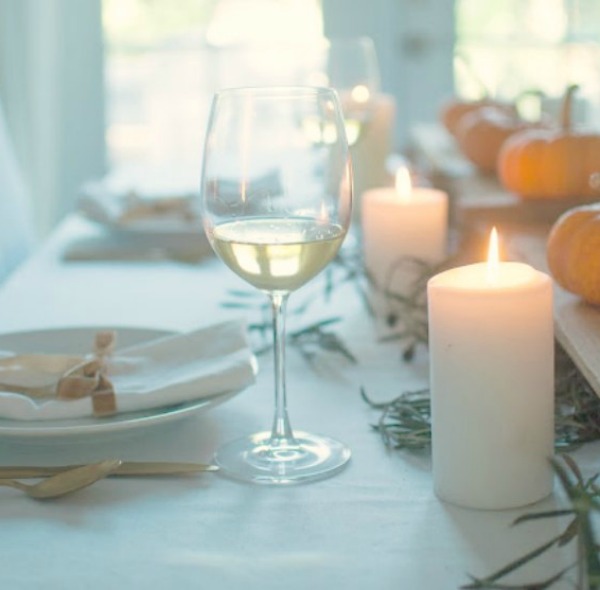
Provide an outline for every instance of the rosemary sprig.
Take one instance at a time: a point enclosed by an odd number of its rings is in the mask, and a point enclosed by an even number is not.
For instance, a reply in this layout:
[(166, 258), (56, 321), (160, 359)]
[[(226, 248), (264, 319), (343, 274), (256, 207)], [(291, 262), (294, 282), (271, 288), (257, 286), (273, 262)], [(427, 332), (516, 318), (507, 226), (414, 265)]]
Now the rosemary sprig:
[[(340, 336), (328, 328), (338, 323), (343, 319), (337, 316), (316, 321), (295, 329), (287, 331), (286, 338), (288, 343), (299, 351), (302, 356), (309, 364), (313, 365), (320, 351), (337, 354), (352, 364), (356, 364), (357, 360)], [(270, 304), (260, 294), (242, 290), (231, 290), (228, 295), (232, 298), (223, 302), (222, 306), (234, 309), (250, 309), (256, 311), (260, 316), (260, 320), (248, 324), (249, 331), (258, 335), (260, 342), (254, 346), (254, 354), (261, 355), (272, 349), (272, 322)], [(287, 315), (291, 317), (297, 317), (303, 315), (314, 300), (314, 298), (310, 298), (290, 309)]]
[[(288, 331), (287, 338), (288, 342), (298, 350), (302, 356), (309, 364), (313, 364), (318, 354), (319, 350), (338, 354), (351, 363), (356, 364), (357, 360), (343, 341), (337, 334), (326, 329), (327, 327), (342, 320), (339, 316), (322, 320), (302, 327), (296, 330)], [(260, 355), (268, 351), (272, 348), (272, 344), (269, 342), (254, 350), (255, 354)], [(263, 334), (265, 330), (265, 324), (250, 324), (248, 329), (258, 331)]]
[(406, 392), (391, 402), (378, 404), (369, 399), (365, 390), (361, 388), (360, 392), (362, 397), (372, 408), (382, 410), (379, 421), (371, 427), (380, 434), (386, 447), (393, 449), (407, 449), (413, 451), (427, 449), (431, 446), (431, 419), (429, 389), (425, 389), (412, 392)]
[[(447, 261), (441, 264), (433, 265), (420, 259), (412, 257), (405, 257), (398, 260), (391, 269), (387, 282), (382, 291), (387, 308), (386, 315), (386, 323), (393, 332), (383, 337), (382, 341), (400, 341), (404, 343), (402, 358), (406, 361), (411, 361), (420, 345), (427, 347), (428, 343), (427, 292), (427, 281), (441, 270), (446, 267)], [(404, 290), (399, 291), (394, 288), (394, 278), (397, 274), (413, 277)]]
[[(426, 346), (428, 341), (426, 288), (427, 280), (441, 269), (444, 265), (433, 265), (415, 257), (401, 257), (391, 268), (385, 285), (378, 286), (373, 277), (365, 268), (361, 253), (357, 250), (341, 251), (328, 274), (325, 294), (326, 298), (335, 287), (350, 281), (354, 285), (365, 308), (372, 317), (377, 317), (372, 300), (381, 301), (379, 312), (383, 317), (386, 326), (391, 331), (381, 338), (381, 342), (398, 341), (403, 344), (402, 358), (406, 361), (411, 360), (420, 345)], [(398, 273), (411, 278), (406, 287), (401, 291), (394, 287), (394, 280)], [(336, 271), (342, 269), (341, 279)]]
[[(557, 346), (556, 353), (555, 426), (555, 447), (557, 451), (567, 452), (575, 449), (585, 443), (600, 439), (600, 399), (561, 347)], [(429, 389), (424, 389), (412, 392), (404, 392), (389, 402), (376, 404), (368, 396), (365, 390), (361, 389), (361, 396), (371, 407), (382, 411), (377, 423), (372, 425), (373, 429), (380, 434), (384, 443), (388, 448), (418, 450), (429, 448), (431, 443), (431, 422)], [(418, 414), (419, 420), (414, 419)]]
[[(596, 541), (591, 522), (591, 512), (600, 512), (600, 473), (586, 480), (574, 460), (565, 454), (551, 462), (570, 503), (569, 508), (528, 514), (517, 519), (514, 524), (548, 518), (572, 517), (561, 533), (485, 578), (471, 577), (471, 582), (461, 588), (467, 589), (504, 590), (537, 590), (549, 588), (562, 579), (572, 568), (577, 567), (578, 575), (577, 588), (581, 590), (600, 590), (600, 548)], [(585, 443), (600, 439), (600, 399), (561, 347), (556, 348), (556, 383), (555, 448), (559, 453), (576, 448)], [(378, 422), (371, 427), (379, 433), (385, 445), (390, 449), (427, 450), (431, 444), (431, 409), (428, 389), (403, 393), (391, 402), (374, 403), (361, 387), (361, 397), (373, 408), (381, 411)], [(552, 548), (565, 546), (576, 539), (578, 554), (576, 563), (535, 584), (509, 585), (499, 582), (502, 578), (519, 569)]]
[[(599, 547), (596, 541), (591, 521), (591, 513), (600, 511), (600, 489), (595, 483), (600, 473), (588, 479), (584, 479), (576, 462), (568, 455), (562, 455), (561, 460), (552, 458), (552, 466), (567, 496), (570, 506), (566, 509), (533, 513), (522, 516), (514, 521), (515, 525), (535, 520), (568, 516), (572, 517), (561, 533), (543, 544), (484, 578), (471, 577), (471, 583), (461, 587), (465, 589), (481, 589), (534, 590), (548, 588), (561, 579), (570, 570), (577, 566), (577, 579), (575, 587), (581, 590), (598, 590), (600, 586), (600, 566)], [(563, 547), (575, 540), (577, 541), (577, 558), (575, 563), (541, 582), (523, 585), (507, 585), (498, 583), (502, 578), (518, 570), (553, 547)]]
[[(435, 264), (413, 256), (403, 256), (396, 261), (389, 270), (384, 284), (379, 286), (365, 266), (360, 248), (343, 248), (329, 269), (329, 277), (325, 293), (326, 298), (335, 287), (350, 281), (355, 287), (363, 304), (372, 317), (381, 316), (389, 332), (381, 338), (382, 342), (397, 341), (403, 345), (402, 354), (403, 361), (411, 361), (420, 346), (428, 347), (427, 296), (427, 282), (434, 275), (459, 264), (459, 258), (465, 258), (465, 249), (468, 253), (472, 248), (468, 245), (473, 239), (472, 233), (467, 233), (461, 240), (461, 245), (457, 252), (441, 262)], [(341, 277), (337, 271), (342, 270)]]
[(375, 313), (369, 297), (369, 290), (372, 280), (364, 268), (362, 249), (359, 241), (355, 241), (354, 245), (348, 246), (345, 244), (339, 252), (333, 262), (327, 268), (325, 274), (325, 286), (323, 294), (326, 301), (329, 300), (335, 289), (348, 283), (352, 284), (356, 291), (365, 309), (371, 317), (375, 317)]
[(556, 353), (556, 369), (555, 373), (556, 387), (556, 445), (559, 450), (569, 451), (585, 443), (600, 439), (600, 399), (568, 355), (562, 348), (558, 347)]

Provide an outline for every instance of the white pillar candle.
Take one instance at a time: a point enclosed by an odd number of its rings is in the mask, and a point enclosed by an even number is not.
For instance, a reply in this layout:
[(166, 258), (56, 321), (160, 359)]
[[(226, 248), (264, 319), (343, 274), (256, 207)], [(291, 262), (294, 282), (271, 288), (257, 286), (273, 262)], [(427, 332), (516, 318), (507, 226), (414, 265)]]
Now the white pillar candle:
[(404, 167), (397, 171), (395, 187), (378, 188), (367, 191), (363, 194), (361, 220), (365, 267), (380, 290), (391, 289), (395, 292), (402, 292), (410, 281), (415, 279), (414, 272), (403, 270), (398, 264), (404, 257), (416, 258), (429, 263), (441, 262), (446, 256), (447, 235), (448, 198), (446, 193), (436, 189), (421, 187), (412, 187), (408, 170)]
[(554, 348), (551, 280), (548, 276), (525, 264), (513, 262), (497, 262), (491, 252), (490, 261), (447, 270), (431, 278), (428, 283), (430, 371), (432, 404), (432, 459), (435, 492), (441, 499), (470, 508), (499, 509), (521, 506), (535, 502), (551, 493), (553, 480), (549, 460), (553, 453), (554, 415)]

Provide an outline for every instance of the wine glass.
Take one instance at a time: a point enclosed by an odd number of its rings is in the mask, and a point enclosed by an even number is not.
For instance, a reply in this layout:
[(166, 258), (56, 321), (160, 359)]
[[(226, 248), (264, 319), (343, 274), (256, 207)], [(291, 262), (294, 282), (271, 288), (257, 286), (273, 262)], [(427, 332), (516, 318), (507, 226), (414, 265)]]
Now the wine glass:
[(326, 477), (340, 469), (350, 459), (350, 451), (344, 444), (328, 437), (292, 430), (287, 411), (285, 373), (285, 313), (288, 296), (315, 276), (334, 258), (347, 232), (351, 220), (352, 173), (343, 120), (337, 94), (331, 88), (300, 87), (227, 88), (214, 96), (207, 132), (202, 177), (202, 214), (205, 231), (214, 250), (230, 269), (270, 298), (273, 317), (275, 392), (275, 413), (271, 431), (259, 432), (226, 444), (216, 452), (215, 461), (225, 473), (236, 478), (261, 483), (286, 484)]
[(351, 147), (358, 142), (365, 127), (372, 118), (373, 110), (373, 99), (380, 90), (380, 75), (375, 45), (370, 37), (350, 37), (348, 38), (330, 38), (326, 43), (326, 67), (327, 85), (335, 89), (339, 94), (345, 120), (348, 142)]
[(354, 258), (359, 253), (361, 240), (361, 225), (360, 221), (361, 209), (360, 199), (366, 190), (379, 186), (384, 186), (388, 181), (384, 160), (391, 147), (391, 131), (390, 126), (393, 122), (388, 99), (382, 97), (380, 90), (380, 74), (375, 44), (371, 38), (364, 36), (334, 37), (326, 39), (318, 52), (313, 72), (314, 79), (321, 79), (323, 84), (337, 90), (344, 117), (346, 133), (353, 163), (353, 184), (355, 197), (353, 212), (354, 218), (349, 237), (345, 241), (343, 247), (344, 254)]

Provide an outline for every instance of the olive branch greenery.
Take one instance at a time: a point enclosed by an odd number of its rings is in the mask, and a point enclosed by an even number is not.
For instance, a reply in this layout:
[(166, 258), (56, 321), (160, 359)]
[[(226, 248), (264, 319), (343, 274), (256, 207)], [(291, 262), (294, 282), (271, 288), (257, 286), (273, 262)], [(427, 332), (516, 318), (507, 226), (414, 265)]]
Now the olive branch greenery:
[[(591, 519), (592, 512), (600, 512), (600, 487), (596, 482), (600, 476), (600, 472), (586, 480), (575, 461), (567, 453), (589, 442), (600, 440), (600, 399), (564, 350), (557, 344), (555, 359), (556, 384), (555, 399), (555, 449), (559, 453), (558, 458), (552, 460), (552, 466), (565, 492), (570, 505), (567, 509), (527, 514), (517, 519), (514, 525), (538, 519), (572, 517), (562, 533), (484, 578), (471, 577), (471, 583), (461, 587), (466, 589), (507, 590), (540, 590), (549, 588), (563, 578), (569, 570), (577, 568), (577, 588), (584, 590), (600, 589), (600, 547), (595, 540)], [(429, 389), (404, 392), (390, 402), (378, 403), (371, 400), (362, 387), (360, 394), (371, 408), (380, 411), (379, 420), (371, 426), (381, 437), (387, 448), (411, 451), (428, 451), (431, 445), (431, 412)], [(577, 559), (575, 563), (550, 577), (534, 584), (516, 585), (504, 585), (500, 580), (554, 547), (563, 547), (573, 541), (577, 543)]]
[[(570, 517), (561, 533), (516, 560), (484, 578), (471, 577), (471, 582), (461, 587), (465, 589), (532, 590), (542, 590), (551, 587), (573, 569), (577, 570), (576, 588), (583, 590), (598, 590), (600, 586), (600, 569), (599, 546), (596, 541), (591, 521), (592, 512), (600, 512), (600, 488), (596, 483), (599, 473), (585, 480), (576, 462), (567, 454), (551, 460), (554, 471), (570, 503), (570, 508), (550, 511), (543, 511), (526, 514), (516, 519), (514, 525), (541, 519)], [(534, 583), (522, 585), (507, 585), (498, 581), (554, 547), (563, 547), (574, 541), (577, 541), (576, 561), (570, 565), (544, 580)]]
[[(585, 443), (600, 440), (600, 399), (563, 349), (557, 343), (555, 357), (556, 376), (555, 391), (555, 447), (558, 451), (567, 452), (574, 450)], [(361, 396), (371, 408), (382, 411), (378, 420), (372, 427), (380, 435), (384, 443), (389, 449), (427, 450), (431, 443), (431, 414), (429, 389), (404, 392), (390, 401), (378, 404), (370, 399), (364, 388), (360, 389)]]
[[(344, 341), (330, 328), (342, 320), (340, 316), (335, 316), (319, 320), (288, 331), (285, 338), (289, 344), (298, 350), (301, 355), (310, 365), (314, 364), (320, 350), (336, 354), (352, 364), (359, 362)], [(253, 346), (254, 353), (259, 356), (272, 349), (272, 320), (270, 316), (270, 303), (258, 293), (242, 290), (232, 290), (228, 293), (230, 298), (222, 303), (222, 306), (232, 309), (243, 309), (257, 311), (260, 318), (248, 324), (249, 333), (256, 335), (257, 339)], [(314, 300), (310, 298), (288, 311), (288, 316), (293, 318), (303, 315)]]

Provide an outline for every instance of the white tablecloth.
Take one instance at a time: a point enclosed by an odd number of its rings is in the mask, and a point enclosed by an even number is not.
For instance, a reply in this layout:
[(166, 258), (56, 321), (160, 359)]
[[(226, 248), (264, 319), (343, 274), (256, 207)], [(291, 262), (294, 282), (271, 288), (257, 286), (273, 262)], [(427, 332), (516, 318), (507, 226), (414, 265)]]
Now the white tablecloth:
[[(387, 451), (370, 425), (378, 416), (358, 396), (361, 384), (375, 399), (387, 399), (427, 382), (427, 355), (423, 350), (411, 364), (402, 364), (398, 344), (379, 344), (372, 323), (350, 288), (336, 294), (331, 305), (319, 304), (302, 321), (344, 313), (344, 319), (338, 330), (360, 361), (355, 367), (336, 357), (321, 357), (318, 371), (311, 370), (295, 350), (288, 350), (289, 407), (293, 426), (342, 439), (354, 452), (350, 465), (337, 476), (312, 484), (280, 488), (256, 486), (232, 481), (214, 473), (190, 478), (107, 479), (70, 497), (44, 502), (34, 501), (13, 490), (0, 488), (1, 586), (18, 589), (148, 589), (181, 588), (266, 590), (345, 589), (455, 589), (468, 581), (468, 574), (485, 575), (558, 533), (564, 522), (542, 521), (511, 528), (512, 519), (526, 510), (494, 512), (472, 511), (444, 504), (433, 495), (429, 455)], [(184, 330), (231, 316), (233, 312), (220, 305), (228, 288), (244, 286), (214, 258), (196, 266), (165, 262), (64, 263), (59, 256), (68, 242), (90, 231), (89, 223), (72, 216), (33, 259), (16, 273), (0, 292), (0, 332), (70, 326), (115, 325)], [(133, 460), (209, 461), (216, 447), (232, 438), (270, 427), (273, 397), (270, 355), (262, 358), (258, 384), (221, 406), (185, 420), (91, 438), (40, 441), (0, 438), (0, 464), (56, 464), (116, 457)], [(571, 550), (550, 552), (518, 576), (519, 581), (540, 579), (573, 561)], [(598, 445), (589, 445), (576, 455), (583, 466), (595, 471)], [(561, 503), (560, 492), (533, 508), (547, 510)], [(307, 294), (300, 292), (292, 296), (291, 305)]]

